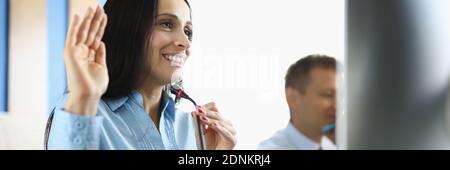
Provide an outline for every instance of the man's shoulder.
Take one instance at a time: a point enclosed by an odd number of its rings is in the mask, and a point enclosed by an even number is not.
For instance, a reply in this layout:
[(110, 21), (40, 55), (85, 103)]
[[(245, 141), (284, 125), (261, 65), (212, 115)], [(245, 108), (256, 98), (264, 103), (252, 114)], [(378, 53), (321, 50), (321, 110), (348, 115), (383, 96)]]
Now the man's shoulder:
[(279, 130), (275, 133), (269, 138), (263, 141), (258, 145), (257, 149), (264, 150), (288, 150), (295, 149), (294, 145), (291, 142), (288, 138), (288, 134), (286, 134), (286, 129), (283, 129)]

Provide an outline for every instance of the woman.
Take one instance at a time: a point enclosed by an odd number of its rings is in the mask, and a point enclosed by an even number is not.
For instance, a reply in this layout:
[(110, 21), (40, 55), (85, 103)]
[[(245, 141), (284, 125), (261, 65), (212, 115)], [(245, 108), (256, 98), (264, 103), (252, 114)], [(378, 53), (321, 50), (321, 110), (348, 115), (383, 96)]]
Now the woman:
[(191, 9), (188, 2), (184, 0), (135, 0), (131, 1), (115, 0), (108, 0), (103, 9), (99, 7), (94, 10), (90, 8), (83, 18), (74, 17), (68, 32), (65, 47), (64, 59), (67, 73), (69, 93), (65, 95), (65, 101), (61, 106), (56, 107), (50, 132), (48, 144), (48, 149), (195, 149), (195, 135), (192, 116), (199, 115), (203, 123), (208, 125), (205, 135), (207, 149), (233, 149), (236, 143), (235, 130), (230, 122), (220, 115), (214, 103), (209, 103), (200, 108), (201, 112), (185, 113), (175, 109), (173, 100), (168, 95), (167, 88), (176, 73), (181, 70), (185, 62), (189, 58), (192, 39)]

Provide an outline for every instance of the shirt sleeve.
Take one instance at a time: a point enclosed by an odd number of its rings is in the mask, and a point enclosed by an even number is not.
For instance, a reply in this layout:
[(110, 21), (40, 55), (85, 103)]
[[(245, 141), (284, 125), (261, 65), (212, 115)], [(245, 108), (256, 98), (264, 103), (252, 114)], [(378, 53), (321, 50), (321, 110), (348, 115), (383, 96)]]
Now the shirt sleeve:
[(53, 150), (95, 150), (99, 149), (100, 143), (101, 128), (103, 121), (103, 116), (81, 116), (71, 113), (65, 111), (61, 106), (55, 108), (53, 120), (50, 131), (48, 145), (48, 149)]

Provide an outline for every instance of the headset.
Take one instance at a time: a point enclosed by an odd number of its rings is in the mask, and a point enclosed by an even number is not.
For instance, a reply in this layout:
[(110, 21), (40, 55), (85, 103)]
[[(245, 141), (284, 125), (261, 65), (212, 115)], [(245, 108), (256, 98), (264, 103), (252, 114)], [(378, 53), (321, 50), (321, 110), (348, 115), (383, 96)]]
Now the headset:
[(326, 125), (322, 128), (321, 132), (322, 130), (322, 133), (329, 133), (333, 131), (333, 129), (334, 131), (336, 127), (335, 123), (331, 123)]
[[(194, 119), (196, 119), (196, 127), (195, 125), (197, 135), (196, 136), (197, 143), (199, 151), (200, 150), (206, 150), (206, 146), (204, 136), (205, 128), (202, 123), (199, 116), (195, 114)], [(201, 112), (201, 110), (197, 109), (199, 107), (193, 99), (188, 95), (186, 93), (183, 88), (182, 88), (176, 84), (175, 84), (170, 87), (170, 92), (175, 95), (176, 95), (175, 99), (176, 101), (181, 99), (182, 98), (189, 100), (194, 106), (196, 109), (196, 110)]]
[(53, 119), (55, 110), (55, 108), (53, 108), (49, 117), (47, 121), (45, 132), (44, 139), (44, 150), (48, 150), (48, 146), (49, 132), (50, 132)]

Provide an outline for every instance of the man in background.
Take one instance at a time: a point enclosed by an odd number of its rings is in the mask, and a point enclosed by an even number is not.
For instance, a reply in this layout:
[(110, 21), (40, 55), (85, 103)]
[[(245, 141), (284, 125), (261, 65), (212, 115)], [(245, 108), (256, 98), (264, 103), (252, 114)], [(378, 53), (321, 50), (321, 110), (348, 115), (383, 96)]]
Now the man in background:
[(270, 149), (303, 150), (337, 149), (334, 144), (335, 138), (334, 131), (335, 127), (336, 103), (336, 60), (331, 57), (323, 55), (311, 55), (301, 59), (289, 67), (285, 80), (285, 90), (286, 98), (289, 108), (291, 118), (287, 127), (277, 132), (270, 138), (260, 143), (257, 149), (272, 150)]

